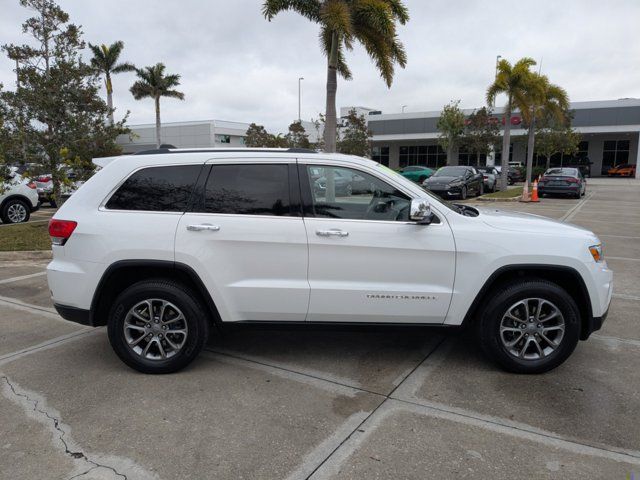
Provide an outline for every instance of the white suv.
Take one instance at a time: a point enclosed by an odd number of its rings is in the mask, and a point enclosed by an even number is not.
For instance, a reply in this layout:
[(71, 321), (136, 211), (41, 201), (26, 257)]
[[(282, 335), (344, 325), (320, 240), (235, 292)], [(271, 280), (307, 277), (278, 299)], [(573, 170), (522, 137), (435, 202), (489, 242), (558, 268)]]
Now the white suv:
[[(53, 244), (53, 260), (48, 267), (48, 281), (56, 309), (66, 319), (94, 326), (107, 325), (111, 345), (128, 366), (147, 373), (174, 372), (191, 362), (204, 346), (212, 326), (240, 322), (403, 324), (439, 326), (444, 329), (474, 324), (484, 351), (507, 370), (524, 373), (543, 372), (558, 366), (572, 353), (579, 339), (586, 339), (605, 320), (612, 293), (612, 274), (603, 258), (600, 240), (588, 230), (541, 217), (446, 203), (390, 169), (364, 158), (292, 149), (183, 150), (163, 149), (129, 156), (95, 160), (103, 169), (79, 189), (56, 213), (49, 226)], [(357, 181), (350, 189), (338, 183), (338, 178)], [(323, 177), (326, 188), (313, 187)]]
[(22, 176), (17, 173), (17, 168), (11, 167), (7, 180), (0, 185), (0, 218), (4, 224), (13, 223), (20, 223), (28, 221), (32, 212), (38, 210), (39, 206), (39, 201), (35, 183), (26, 181)]

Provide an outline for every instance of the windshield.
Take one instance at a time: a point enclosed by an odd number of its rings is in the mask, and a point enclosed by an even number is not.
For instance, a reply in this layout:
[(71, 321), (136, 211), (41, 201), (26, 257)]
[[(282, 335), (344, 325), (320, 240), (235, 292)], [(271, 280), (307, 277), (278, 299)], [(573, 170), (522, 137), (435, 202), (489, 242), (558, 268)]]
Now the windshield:
[(462, 176), (468, 168), (464, 167), (449, 166), (447, 167), (443, 167), (439, 169), (433, 176)]
[(494, 168), (492, 167), (477, 167), (477, 171), (478, 170), (482, 172), (489, 173), (494, 173)]

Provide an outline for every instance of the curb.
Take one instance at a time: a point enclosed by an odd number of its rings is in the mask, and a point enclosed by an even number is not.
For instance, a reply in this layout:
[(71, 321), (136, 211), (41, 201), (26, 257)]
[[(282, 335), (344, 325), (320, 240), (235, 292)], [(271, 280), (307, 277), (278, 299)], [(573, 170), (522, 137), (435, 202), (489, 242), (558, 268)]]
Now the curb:
[(521, 201), (521, 195), (520, 195), (516, 197), (506, 198), (486, 198), (482, 196), (477, 198), (476, 200), (480, 201), (489, 202), (517, 202)]

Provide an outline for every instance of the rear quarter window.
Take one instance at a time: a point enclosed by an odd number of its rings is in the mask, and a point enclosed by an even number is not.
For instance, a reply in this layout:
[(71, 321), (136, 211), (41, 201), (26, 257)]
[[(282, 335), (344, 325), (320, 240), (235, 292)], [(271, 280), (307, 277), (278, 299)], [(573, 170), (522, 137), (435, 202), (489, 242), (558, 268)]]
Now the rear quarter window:
[(187, 209), (194, 187), (203, 165), (181, 165), (179, 166), (153, 167), (144, 168), (133, 173), (118, 189), (107, 202), (105, 208), (112, 210), (158, 211), (175, 212), (182, 212)]

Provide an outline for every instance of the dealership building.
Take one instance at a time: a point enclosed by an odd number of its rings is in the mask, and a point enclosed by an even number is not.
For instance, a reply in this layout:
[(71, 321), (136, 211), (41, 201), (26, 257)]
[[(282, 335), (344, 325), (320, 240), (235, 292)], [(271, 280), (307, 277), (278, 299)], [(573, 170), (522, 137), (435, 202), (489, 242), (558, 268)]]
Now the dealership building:
[[(202, 121), (193, 121), (162, 123), (161, 128), (161, 140), (163, 144), (169, 144), (179, 148), (212, 147), (244, 147), (244, 138), (250, 124), (246, 123), (217, 120), (206, 120)], [(156, 148), (156, 135), (155, 124), (130, 125), (132, 135), (120, 135), (115, 142), (121, 146), (124, 154)]]
[[(574, 115), (572, 126), (582, 137), (576, 157), (588, 157), (591, 163), (591, 176), (599, 176), (617, 164), (638, 164), (640, 152), (640, 99), (620, 99), (609, 101), (575, 102), (570, 105)], [(408, 113), (385, 114), (373, 111), (368, 114), (368, 125), (372, 133), (373, 159), (392, 168), (399, 168), (409, 165), (426, 165), (430, 167), (438, 167), (446, 163), (446, 153), (439, 147), (437, 124), (441, 111)], [(527, 131), (523, 128), (521, 115), (517, 112), (512, 116), (510, 161), (526, 163)], [(459, 149), (453, 154), (459, 164), (472, 165), (476, 163), (476, 154)], [(561, 165), (574, 159), (565, 155), (557, 154), (552, 157), (552, 165)], [(481, 164), (499, 162), (499, 153), (486, 159), (484, 155), (479, 159)], [(502, 132), (503, 109), (497, 107), (494, 111)], [(474, 110), (463, 110), (466, 115), (472, 114)], [(636, 168), (636, 176), (640, 177), (640, 171)], [(539, 158), (540, 165), (544, 165), (544, 160)]]

